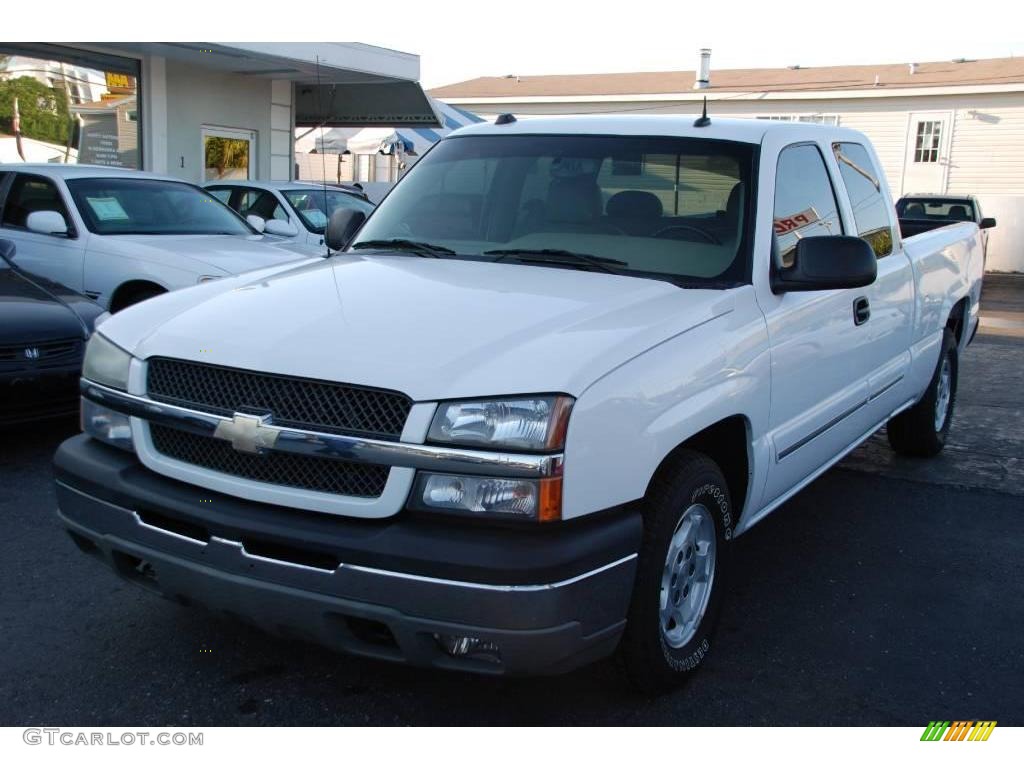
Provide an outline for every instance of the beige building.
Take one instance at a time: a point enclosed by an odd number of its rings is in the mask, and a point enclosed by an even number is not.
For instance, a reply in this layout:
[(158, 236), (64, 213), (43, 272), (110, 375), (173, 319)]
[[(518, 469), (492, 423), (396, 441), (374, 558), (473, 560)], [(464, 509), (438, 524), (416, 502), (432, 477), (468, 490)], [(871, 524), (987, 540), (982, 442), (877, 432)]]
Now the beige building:
[(694, 71), (574, 75), (484, 77), (435, 89), (429, 95), (489, 118), (507, 111), (519, 116), (641, 112), (695, 114), (706, 95), (710, 115), (823, 122), (859, 129), (873, 139), (895, 198), (907, 193), (970, 193), (978, 196), (985, 214), (999, 219), (990, 241), (988, 267), (995, 271), (1024, 271), (1024, 57), (986, 60), (854, 66), (711, 70), (706, 88), (696, 87)]

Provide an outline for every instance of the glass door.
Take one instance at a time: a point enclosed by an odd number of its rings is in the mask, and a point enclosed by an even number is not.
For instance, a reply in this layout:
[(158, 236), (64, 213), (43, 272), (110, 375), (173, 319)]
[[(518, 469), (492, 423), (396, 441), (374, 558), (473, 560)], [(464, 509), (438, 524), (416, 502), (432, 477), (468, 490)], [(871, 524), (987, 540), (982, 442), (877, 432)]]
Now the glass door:
[(202, 131), (203, 157), (203, 183), (221, 180), (245, 180), (253, 178), (255, 169), (255, 148), (256, 135), (255, 131), (231, 129), (203, 126)]

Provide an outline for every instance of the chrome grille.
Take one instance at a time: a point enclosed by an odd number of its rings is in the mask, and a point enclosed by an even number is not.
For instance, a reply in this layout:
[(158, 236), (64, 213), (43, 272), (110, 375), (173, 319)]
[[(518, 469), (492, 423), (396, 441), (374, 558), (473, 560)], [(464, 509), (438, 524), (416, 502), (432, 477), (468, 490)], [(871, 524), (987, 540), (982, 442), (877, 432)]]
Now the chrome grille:
[(229, 416), (236, 412), (271, 414), (275, 425), (325, 432), (396, 440), (400, 437), (413, 402), (405, 395), (391, 391), (310, 379), (304, 379), (164, 358), (153, 358), (148, 361), (147, 388), (149, 396), (154, 400), (215, 414)]
[(173, 459), (219, 472), (259, 482), (356, 497), (380, 497), (387, 481), (390, 468), (386, 466), (349, 462), (333, 459), (272, 452), (257, 455), (240, 453), (232, 448), (229, 442), (216, 438), (201, 436), (156, 424), (150, 424), (150, 433), (154, 447), (160, 454)]

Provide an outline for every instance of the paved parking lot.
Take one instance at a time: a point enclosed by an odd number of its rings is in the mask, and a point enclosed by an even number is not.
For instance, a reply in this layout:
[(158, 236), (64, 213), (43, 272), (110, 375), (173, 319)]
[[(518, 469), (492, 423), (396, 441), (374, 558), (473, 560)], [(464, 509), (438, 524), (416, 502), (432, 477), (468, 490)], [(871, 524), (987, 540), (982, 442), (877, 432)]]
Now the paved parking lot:
[(318, 648), (271, 638), (247, 627), (177, 606), (115, 580), (100, 564), (79, 554), (55, 520), (49, 461), (58, 442), (77, 429), (67, 422), (0, 434), (0, 514), (6, 534), (0, 538), (0, 725), (73, 723), (81, 725), (522, 724), (923, 725), (934, 719), (989, 719), (1024, 726), (1024, 644), (1019, 631), (1024, 605), (1021, 577), (1024, 555), (1024, 278), (988, 278), (983, 330), (964, 358), (953, 441), (941, 458), (928, 462), (896, 458), (878, 435), (736, 543), (738, 567), (713, 653), (699, 676), (685, 689), (658, 699), (641, 698), (627, 690), (612, 663), (601, 663), (559, 679), (498, 680), (409, 669), (331, 654)]

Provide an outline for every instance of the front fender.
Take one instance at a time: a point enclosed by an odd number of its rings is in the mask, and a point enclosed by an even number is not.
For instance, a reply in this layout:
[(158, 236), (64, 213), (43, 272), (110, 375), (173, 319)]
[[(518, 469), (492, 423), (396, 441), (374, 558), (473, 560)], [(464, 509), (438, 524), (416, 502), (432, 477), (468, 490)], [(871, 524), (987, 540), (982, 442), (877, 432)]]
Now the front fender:
[[(763, 437), (767, 432), (770, 398), (770, 363), (766, 325), (750, 290), (738, 297), (735, 310), (658, 345), (601, 378), (582, 393), (573, 410), (566, 442), (563, 497), (563, 518), (573, 518), (642, 498), (657, 468), (673, 450), (695, 434), (723, 419), (741, 414), (748, 421), (753, 441), (749, 448), (752, 472), (748, 505), (758, 500), (764, 482)], [(744, 500), (734, 500), (738, 508)]]

